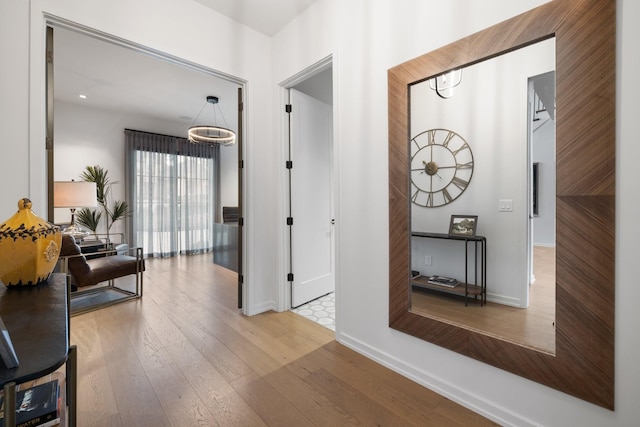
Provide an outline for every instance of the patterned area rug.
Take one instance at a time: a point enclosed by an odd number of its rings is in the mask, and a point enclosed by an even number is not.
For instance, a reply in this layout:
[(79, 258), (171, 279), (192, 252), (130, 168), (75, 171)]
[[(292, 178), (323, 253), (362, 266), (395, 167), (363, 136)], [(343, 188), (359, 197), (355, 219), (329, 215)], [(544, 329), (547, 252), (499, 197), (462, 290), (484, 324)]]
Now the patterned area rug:
[(331, 293), (291, 310), (294, 312), (320, 324), (334, 331), (335, 331), (335, 293)]

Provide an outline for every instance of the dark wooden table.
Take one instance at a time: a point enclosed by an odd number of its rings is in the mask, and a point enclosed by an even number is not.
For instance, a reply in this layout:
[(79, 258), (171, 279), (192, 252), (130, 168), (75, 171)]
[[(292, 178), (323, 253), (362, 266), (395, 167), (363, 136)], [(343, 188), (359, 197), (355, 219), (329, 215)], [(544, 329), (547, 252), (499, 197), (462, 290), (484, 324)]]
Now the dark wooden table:
[[(69, 347), (69, 304), (67, 284), (65, 274), (53, 273), (46, 283), (33, 286), (18, 286), (6, 287), (0, 284), (0, 314), (10, 336), (19, 364), (17, 368), (9, 369), (0, 360), (0, 385), (4, 388), (5, 408), (15, 407), (15, 385), (37, 379), (54, 371), (66, 363), (67, 387), (67, 401), (69, 408), (69, 426), (75, 426), (75, 403), (77, 362), (75, 346)], [(15, 422), (15, 412), (5, 410), (5, 426), (12, 426)]]

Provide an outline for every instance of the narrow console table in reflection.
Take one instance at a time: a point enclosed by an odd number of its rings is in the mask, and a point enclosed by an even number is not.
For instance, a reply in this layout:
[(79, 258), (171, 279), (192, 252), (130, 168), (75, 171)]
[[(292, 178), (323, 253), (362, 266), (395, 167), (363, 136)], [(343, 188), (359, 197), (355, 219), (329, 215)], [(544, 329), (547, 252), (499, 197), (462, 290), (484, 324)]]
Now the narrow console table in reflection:
[[(417, 232), (412, 232), (412, 237), (443, 239), (460, 241), (464, 242), (465, 257), (464, 278), (464, 282), (459, 283), (455, 286), (451, 287), (429, 283), (428, 277), (420, 276), (411, 280), (413, 286), (446, 293), (464, 296), (465, 306), (468, 304), (468, 298), (472, 297), (476, 300), (480, 297), (481, 307), (486, 303), (486, 238), (482, 236), (474, 236), (452, 235), (439, 233)], [(473, 270), (473, 282), (470, 284), (469, 265), (469, 246), (473, 247), (474, 266)]]
[(76, 386), (77, 358), (75, 346), (69, 346), (69, 293), (65, 274), (53, 273), (47, 282), (36, 286), (6, 287), (0, 284), (0, 314), (10, 336), (19, 364), (16, 368), (8, 369), (0, 359), (0, 384), (3, 388), (5, 404), (4, 419), (4, 426), (14, 426), (16, 413), (7, 408), (15, 408), (16, 400), (16, 385), (38, 379), (55, 371), (66, 363), (66, 401), (60, 410), (68, 410), (65, 418), (71, 427), (76, 426)]

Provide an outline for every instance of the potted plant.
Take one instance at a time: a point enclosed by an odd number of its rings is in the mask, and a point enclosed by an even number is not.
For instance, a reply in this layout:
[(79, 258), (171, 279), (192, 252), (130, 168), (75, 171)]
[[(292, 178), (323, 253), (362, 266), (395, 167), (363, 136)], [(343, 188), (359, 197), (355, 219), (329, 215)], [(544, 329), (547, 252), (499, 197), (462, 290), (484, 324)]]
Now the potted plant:
[(83, 208), (76, 213), (76, 220), (97, 235), (97, 230), (102, 218), (105, 217), (106, 227), (105, 225), (107, 240), (109, 241), (111, 227), (116, 222), (127, 217), (131, 214), (126, 201), (120, 200), (111, 200), (111, 188), (117, 181), (111, 182), (108, 176), (108, 170), (98, 165), (93, 166), (87, 166), (80, 176), (85, 182), (93, 182), (96, 184), (98, 209)]

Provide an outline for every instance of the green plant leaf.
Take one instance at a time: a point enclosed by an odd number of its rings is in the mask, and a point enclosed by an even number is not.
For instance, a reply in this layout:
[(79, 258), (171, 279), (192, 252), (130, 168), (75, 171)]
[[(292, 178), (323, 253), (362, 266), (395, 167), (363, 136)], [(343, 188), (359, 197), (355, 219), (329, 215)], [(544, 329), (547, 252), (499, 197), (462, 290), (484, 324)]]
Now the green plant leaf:
[(112, 224), (117, 221), (125, 218), (131, 215), (132, 212), (128, 209), (128, 205), (126, 201), (117, 200), (113, 202), (111, 209), (108, 209), (107, 212), (109, 216), (110, 221), (111, 221), (108, 227), (110, 229)]
[(76, 222), (92, 231), (92, 232), (96, 233), (99, 224), (103, 213), (93, 209), (86, 208), (82, 208), (75, 213)]
[(82, 209), (92, 213), (82, 213), (86, 217), (81, 220), (86, 222), (86, 224), (78, 218), (78, 222), (95, 232), (102, 217), (104, 216), (106, 223), (106, 231), (108, 235), (111, 228), (114, 223), (131, 215), (132, 211), (129, 210), (126, 201), (116, 201), (110, 202), (109, 198), (111, 186), (118, 181), (110, 181), (108, 174), (108, 170), (98, 165), (86, 166), (84, 171), (80, 175), (81, 179), (87, 182), (94, 182), (96, 185), (96, 196), (100, 211), (87, 209)]
[(98, 165), (87, 166), (80, 176), (84, 181), (96, 183), (97, 196), (97, 200), (99, 204), (104, 206), (106, 203), (111, 184), (108, 174), (108, 170)]

